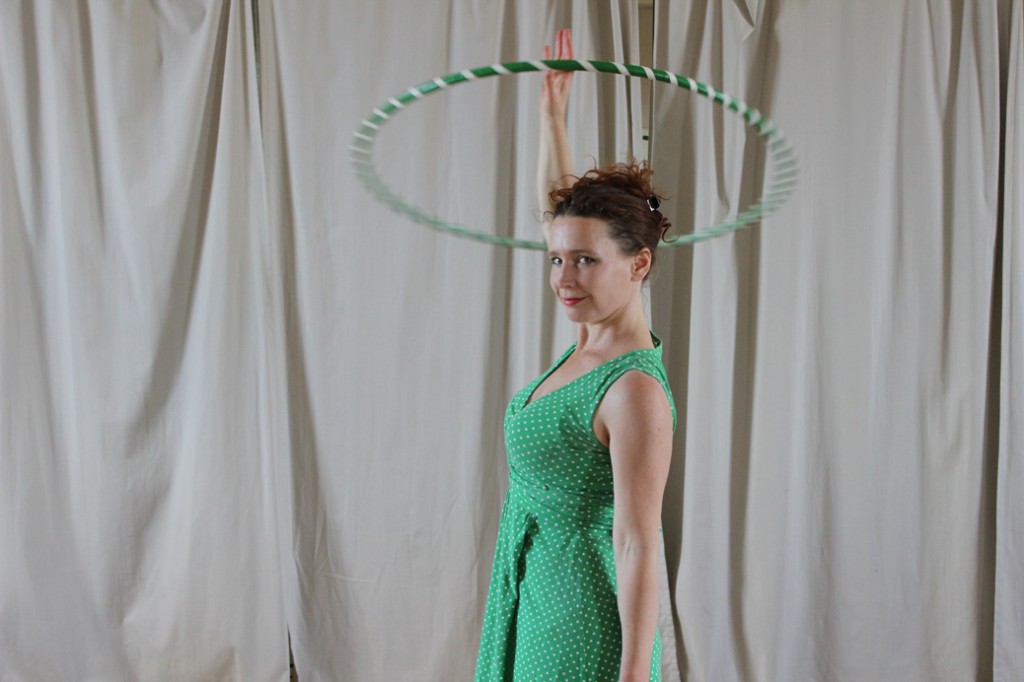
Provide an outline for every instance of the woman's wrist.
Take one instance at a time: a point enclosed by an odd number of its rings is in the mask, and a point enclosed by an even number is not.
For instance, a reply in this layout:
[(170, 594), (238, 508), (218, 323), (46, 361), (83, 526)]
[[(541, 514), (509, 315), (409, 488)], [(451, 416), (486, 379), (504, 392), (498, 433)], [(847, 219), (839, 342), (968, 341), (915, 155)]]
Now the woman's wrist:
[(546, 110), (541, 110), (541, 121), (551, 125), (557, 125), (566, 126), (566, 117), (565, 112), (560, 112), (558, 113)]

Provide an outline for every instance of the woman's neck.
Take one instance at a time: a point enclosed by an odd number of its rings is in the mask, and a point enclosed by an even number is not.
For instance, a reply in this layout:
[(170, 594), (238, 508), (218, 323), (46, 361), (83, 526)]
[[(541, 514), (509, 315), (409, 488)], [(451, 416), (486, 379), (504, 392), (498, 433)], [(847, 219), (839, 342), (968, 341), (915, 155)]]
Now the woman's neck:
[(577, 350), (598, 353), (604, 350), (614, 350), (624, 347), (649, 347), (651, 343), (649, 326), (644, 313), (642, 305), (638, 297), (634, 302), (601, 322), (579, 324)]

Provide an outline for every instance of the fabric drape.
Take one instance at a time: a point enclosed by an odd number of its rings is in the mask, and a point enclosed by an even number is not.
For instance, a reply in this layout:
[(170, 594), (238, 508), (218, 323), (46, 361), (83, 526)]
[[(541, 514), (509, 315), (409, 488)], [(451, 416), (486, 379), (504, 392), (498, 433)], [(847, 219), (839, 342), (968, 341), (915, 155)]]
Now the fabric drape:
[(287, 675), (286, 623), (279, 561), (274, 467), (285, 451), (273, 445), (274, 432), (285, 426), (265, 339), (275, 326), (264, 289), (270, 274), (255, 70), (253, 19), (247, 2), (124, 4), (39, 2), (0, 5), (0, 495), (0, 678), (7, 680), (281, 680)]
[[(412, 84), (466, 67), (537, 57), (559, 27), (571, 26), (579, 57), (640, 63), (637, 5), (629, 0), (449, 0), (431, 3), (228, 0), (110, 4), (37, 1), (0, 7), (0, 680), (285, 680), (290, 640), (300, 680), (462, 680), (472, 676), (500, 508), (508, 478), (500, 425), (507, 401), (575, 340), (547, 290), (545, 257), (439, 236), (385, 210), (360, 187), (346, 157), (351, 132), (370, 108)], [(663, 519), (666, 561), (661, 620), (665, 681), (1016, 681), (1024, 667), (1024, 413), (1024, 104), (1024, 4), (1020, 0), (836, 3), (657, 0), (654, 65), (705, 81), (766, 112), (802, 155), (801, 187), (782, 211), (748, 232), (660, 254), (647, 297), (680, 417)], [(471, 227), (535, 240), (542, 234), (534, 195), (540, 74), (459, 85), (396, 116), (378, 138), (378, 167), (393, 189), (426, 209)], [(639, 80), (577, 73), (568, 122), (578, 171), (641, 152), (645, 124), (665, 214), (682, 233), (718, 222), (758, 196), (768, 173), (766, 150), (732, 113), (667, 85), (654, 85), (650, 122), (640, 120)]]
[[(993, 660), (993, 646), (1015, 648), (1012, 633), (993, 626), (993, 605), (1016, 601), (992, 590), (997, 548), (1019, 536), (1019, 504), (1003, 494), (1004, 517), (994, 515), (997, 463), (1016, 454), (998, 446), (993, 420), (999, 382), (990, 365), (999, 321), (993, 308), (995, 255), (999, 228), (1001, 141), (1002, 7), (990, 2), (829, 4), (658, 2), (655, 63), (714, 85), (765, 111), (782, 127), (802, 156), (801, 184), (794, 201), (753, 231), (697, 247), (665, 268), (652, 296), (655, 326), (677, 323), (666, 342), (666, 356), (688, 360), (669, 369), (673, 385), (686, 386), (682, 466), (675, 469), (666, 504), (666, 538), (684, 680), (923, 680), (1012, 679), (1020, 669), (1003, 653)], [(765, 149), (726, 112), (656, 89), (651, 156), (660, 178), (681, 193), (674, 217), (683, 226), (710, 225), (754, 199), (765, 185)], [(1007, 582), (1019, 579), (1020, 565), (1002, 560)]]
[(1024, 3), (1015, 2), (1001, 7), (1001, 26), (1005, 27), (999, 44), (1005, 44), (1005, 131), (1003, 141), (1002, 243), (995, 281), (999, 289), (993, 307), (1000, 311), (999, 349), (992, 348), (993, 357), (998, 353), (999, 381), (998, 424), (998, 465), (996, 469), (996, 546), (993, 641), (993, 679), (1012, 680), (1024, 671), (1024, 512), (1020, 491), (1024, 489)]

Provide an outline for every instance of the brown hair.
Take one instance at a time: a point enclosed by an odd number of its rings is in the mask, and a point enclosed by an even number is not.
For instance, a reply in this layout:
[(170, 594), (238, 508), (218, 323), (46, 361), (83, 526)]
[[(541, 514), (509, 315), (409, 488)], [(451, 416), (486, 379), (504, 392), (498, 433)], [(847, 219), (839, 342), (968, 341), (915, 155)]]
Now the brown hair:
[(657, 209), (665, 197), (650, 185), (653, 171), (645, 162), (641, 164), (631, 160), (625, 163), (618, 163), (602, 168), (594, 168), (575, 180), (571, 186), (554, 190), (548, 195), (554, 209), (546, 214), (552, 219), (562, 216), (600, 219), (608, 225), (610, 235), (626, 255), (638, 254), (645, 246), (650, 249), (652, 267), (659, 242), (671, 225)]

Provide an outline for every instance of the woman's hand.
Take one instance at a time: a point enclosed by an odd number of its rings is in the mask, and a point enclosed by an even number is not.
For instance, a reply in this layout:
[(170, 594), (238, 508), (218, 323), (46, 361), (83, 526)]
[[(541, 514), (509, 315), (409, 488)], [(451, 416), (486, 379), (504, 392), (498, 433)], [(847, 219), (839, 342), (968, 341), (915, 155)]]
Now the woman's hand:
[[(540, 106), (542, 116), (552, 121), (565, 121), (572, 81), (573, 72), (549, 70), (545, 72), (540, 99)], [(570, 29), (561, 29), (556, 33), (554, 59), (561, 60), (574, 59), (574, 55)], [(552, 49), (550, 45), (544, 45), (544, 60), (552, 60)]]

